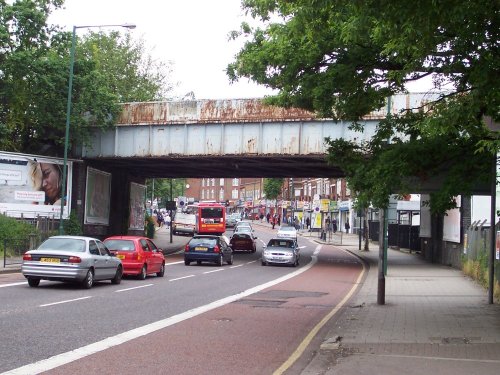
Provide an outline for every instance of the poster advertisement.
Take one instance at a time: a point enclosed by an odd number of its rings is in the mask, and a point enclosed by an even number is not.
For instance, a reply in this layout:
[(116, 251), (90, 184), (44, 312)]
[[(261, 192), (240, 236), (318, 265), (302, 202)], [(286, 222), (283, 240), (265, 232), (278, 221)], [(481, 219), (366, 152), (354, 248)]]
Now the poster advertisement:
[[(34, 218), (38, 216), (45, 216), (59, 218), (61, 209), (63, 167), (64, 163), (62, 159), (48, 158), (41, 156), (13, 153), (0, 152), (0, 212), (12, 217), (19, 217)], [(71, 190), (72, 162), (68, 162), (67, 179), (65, 198), (65, 205), (62, 217), (67, 220), (71, 207), (67, 205), (71, 202)]]
[(85, 224), (98, 224), (109, 225), (110, 200), (111, 182), (111, 174), (91, 168), (87, 168), (85, 203)]
[(131, 183), (130, 192), (130, 206), (129, 229), (136, 230), (144, 230), (145, 214), (145, 200), (146, 186), (135, 183)]

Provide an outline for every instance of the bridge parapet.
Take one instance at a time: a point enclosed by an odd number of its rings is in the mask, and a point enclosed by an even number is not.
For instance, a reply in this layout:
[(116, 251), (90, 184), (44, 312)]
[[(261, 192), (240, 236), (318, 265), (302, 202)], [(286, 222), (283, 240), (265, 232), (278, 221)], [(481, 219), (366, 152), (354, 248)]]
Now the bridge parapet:
[[(319, 118), (312, 112), (296, 108), (287, 108), (265, 105), (261, 99), (225, 99), (221, 100), (166, 101), (151, 102), (123, 103), (123, 111), (116, 125), (121, 126), (132, 125), (177, 124), (196, 123), (200, 124), (209, 123), (236, 123), (259, 122), (327, 120)], [(406, 95), (395, 95), (392, 99), (392, 112), (396, 113), (402, 110), (409, 110), (423, 106), (428, 101), (435, 98), (436, 94), (408, 94)], [(363, 120), (379, 120), (386, 117), (388, 108), (383, 108), (368, 115)]]

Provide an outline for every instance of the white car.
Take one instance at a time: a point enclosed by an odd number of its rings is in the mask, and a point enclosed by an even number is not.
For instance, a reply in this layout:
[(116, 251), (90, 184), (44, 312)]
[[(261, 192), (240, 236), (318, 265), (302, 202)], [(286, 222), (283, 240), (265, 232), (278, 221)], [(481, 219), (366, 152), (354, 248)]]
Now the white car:
[(291, 226), (281, 226), (278, 231), (277, 233), (277, 237), (280, 238), (286, 238), (297, 239), (297, 231), (295, 227)]

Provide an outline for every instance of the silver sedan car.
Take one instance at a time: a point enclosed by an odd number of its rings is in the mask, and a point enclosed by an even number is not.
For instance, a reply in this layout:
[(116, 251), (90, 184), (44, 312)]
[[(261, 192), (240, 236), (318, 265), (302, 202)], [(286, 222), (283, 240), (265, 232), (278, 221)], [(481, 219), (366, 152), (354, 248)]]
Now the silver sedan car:
[(296, 239), (280, 238), (272, 238), (268, 243), (263, 249), (261, 263), (263, 267), (269, 264), (279, 264), (290, 265), (294, 267), (299, 265), (300, 254), (298, 244)]
[(123, 268), (120, 259), (112, 255), (103, 243), (99, 240), (94, 238), (81, 236), (53, 236), (44, 241), (37, 249), (27, 251), (23, 256), (23, 261), (21, 269), (22, 273), (27, 279), (30, 287), (37, 287), (42, 279), (54, 281), (77, 282), (87, 289), (91, 288), (94, 281), (109, 280), (114, 284), (119, 284), (122, 278)]

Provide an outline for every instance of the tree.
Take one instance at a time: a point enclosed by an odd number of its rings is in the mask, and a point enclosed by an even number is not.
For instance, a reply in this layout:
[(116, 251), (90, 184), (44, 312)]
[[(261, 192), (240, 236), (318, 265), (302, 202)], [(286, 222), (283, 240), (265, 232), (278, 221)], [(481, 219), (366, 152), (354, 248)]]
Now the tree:
[(173, 87), (170, 80), (172, 70), (170, 62), (156, 61), (146, 49), (143, 39), (133, 40), (129, 32), (123, 35), (116, 31), (107, 34), (103, 32), (91, 33), (85, 36), (79, 46), (79, 52), (87, 58), (95, 62), (97, 70), (105, 76), (107, 86), (117, 95), (120, 102), (135, 102), (161, 100), (167, 98)]
[(440, 189), (431, 194), (430, 206), (433, 213), (441, 213), (455, 206), (454, 195), (471, 194), (476, 183), (487, 184), (491, 177), (491, 163), (499, 145), (498, 133), (485, 128), (484, 118), (489, 115), (496, 121), (500, 120), (499, 61), (499, 2), (489, 0), (462, 1), (454, 0), (435, 1), (427, 0), (409, 5), (400, 1), (300, 0), (243, 0), (243, 6), (251, 16), (261, 22), (262, 26), (252, 27), (246, 22), (232, 37), (248, 37), (247, 42), (226, 71), (232, 81), (244, 76), (278, 90), (278, 94), (266, 99), (267, 103), (287, 107), (294, 106), (314, 111), (320, 116), (352, 121), (355, 129), (362, 130), (359, 120), (365, 115), (386, 105), (387, 98), (396, 93), (406, 93), (406, 84), (432, 76), (433, 86), (441, 92), (438, 98), (415, 110), (391, 115), (381, 122), (373, 140), (361, 144), (328, 138), (328, 160), (345, 171), (350, 188), (355, 191), (362, 206), (370, 202), (379, 207), (387, 207), (389, 194), (416, 192), (425, 180), (437, 175), (444, 177)]
[(281, 194), (283, 183), (283, 179), (281, 178), (265, 178), (264, 181), (263, 186), (263, 190), (267, 199), (272, 200), (276, 200)]

